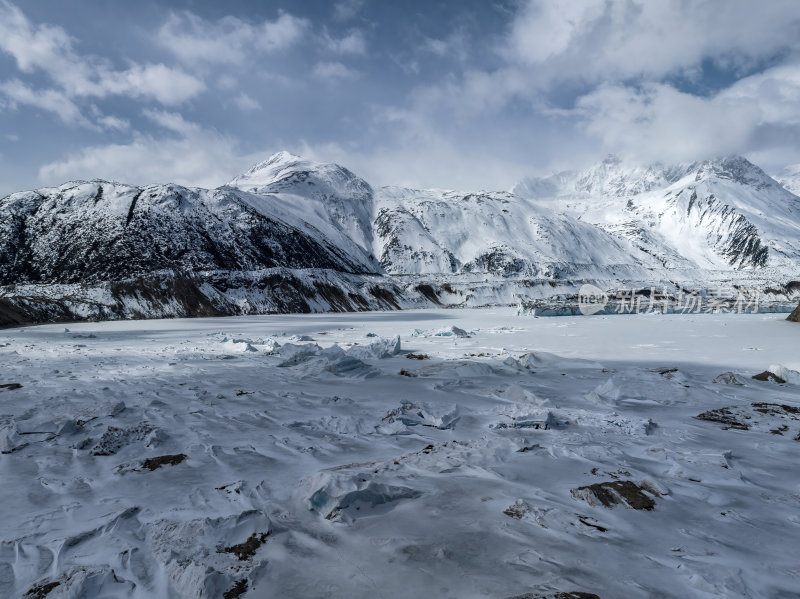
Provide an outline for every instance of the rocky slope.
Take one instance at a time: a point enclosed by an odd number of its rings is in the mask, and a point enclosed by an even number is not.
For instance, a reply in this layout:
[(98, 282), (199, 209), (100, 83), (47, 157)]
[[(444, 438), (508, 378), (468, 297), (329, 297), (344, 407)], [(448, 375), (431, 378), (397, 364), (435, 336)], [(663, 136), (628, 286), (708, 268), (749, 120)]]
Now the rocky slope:
[(789, 315), (788, 320), (795, 322), (800, 322), (800, 303), (797, 308)]
[[(59, 187), (12, 194), (0, 202), (0, 325), (58, 319), (216, 315), (258, 312), (298, 312), (397, 308), (400, 289), (384, 277), (372, 256), (360, 250), (347, 233), (330, 226), (334, 219), (314, 219), (310, 210), (303, 221), (294, 214), (299, 202), (263, 191), (258, 195), (228, 185), (215, 190), (192, 189), (174, 185), (139, 187), (102, 181), (68, 183)], [(319, 207), (330, 208), (329, 195), (316, 200)], [(360, 185), (371, 193), (365, 182)]]
[(279, 267), (328, 269), (349, 273), (377, 272), (321, 235), (313, 235), (309, 226), (302, 230), (256, 207), (230, 190), (199, 190), (170, 185), (141, 188), (105, 182), (69, 183), (57, 188), (14, 194), (0, 204), (0, 284), (93, 282), (123, 279), (163, 270), (190, 272), (217, 270), (237, 271)]

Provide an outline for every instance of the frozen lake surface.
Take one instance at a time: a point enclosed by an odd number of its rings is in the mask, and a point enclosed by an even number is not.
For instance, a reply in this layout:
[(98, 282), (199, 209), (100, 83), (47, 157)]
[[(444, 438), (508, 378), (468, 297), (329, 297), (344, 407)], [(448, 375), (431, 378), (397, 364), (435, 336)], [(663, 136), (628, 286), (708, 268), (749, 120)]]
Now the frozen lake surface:
[[(601, 598), (788, 597), (800, 596), (800, 349), (800, 327), (779, 314), (649, 315), (540, 318), (516, 317), (512, 308), (88, 323), (0, 330), (0, 596), (37, 598), (358, 597), (552, 597), (571, 592), (593, 593)], [(751, 379), (767, 369), (787, 382)]]

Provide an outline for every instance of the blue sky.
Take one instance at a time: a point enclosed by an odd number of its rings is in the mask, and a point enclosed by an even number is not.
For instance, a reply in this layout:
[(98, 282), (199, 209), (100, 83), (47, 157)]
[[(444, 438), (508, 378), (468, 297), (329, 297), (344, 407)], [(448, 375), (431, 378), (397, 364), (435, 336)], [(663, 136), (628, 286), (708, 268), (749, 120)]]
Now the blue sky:
[(275, 151), (285, 149), (317, 160), (340, 162), (376, 184), (505, 189), (523, 176), (592, 163), (611, 151), (633, 161), (683, 161), (741, 152), (772, 172), (800, 161), (800, 3), (795, 0), (646, 1), (642, 0), (466, 0), (435, 2), (360, 0), (284, 2), (243, 0), (213, 1), (65, 2), (61, 0), (0, 1), (0, 194), (83, 178), (103, 178), (134, 183), (173, 182), (205, 186), (220, 185)]

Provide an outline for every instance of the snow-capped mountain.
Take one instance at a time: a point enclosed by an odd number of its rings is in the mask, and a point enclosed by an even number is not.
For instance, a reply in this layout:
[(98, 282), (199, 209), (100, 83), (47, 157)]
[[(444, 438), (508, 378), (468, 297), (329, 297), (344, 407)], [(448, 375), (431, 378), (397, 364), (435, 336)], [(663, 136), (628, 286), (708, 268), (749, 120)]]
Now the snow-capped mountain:
[(628, 167), (611, 156), (599, 165), (582, 172), (564, 172), (545, 178), (524, 180), (513, 188), (513, 193), (536, 201), (554, 211), (563, 211), (601, 228), (617, 238), (627, 240), (656, 258), (668, 269), (758, 270), (767, 268), (787, 274), (800, 264), (800, 199), (744, 158), (734, 156), (720, 159), (669, 167), (657, 164), (646, 167)]
[(312, 162), (287, 152), (279, 152), (229, 182), (223, 189), (234, 189), (240, 192), (236, 196), (252, 203), (258, 210), (303, 227), (309, 224), (316, 228), (352, 256), (357, 256), (358, 261), (372, 270), (377, 269), (377, 262), (372, 255), (373, 233), (372, 229), (373, 207), (373, 189), (369, 184), (344, 167), (334, 164), (321, 164)]
[[(333, 206), (330, 195), (306, 201), (298, 194), (251, 193), (231, 185), (212, 190), (186, 188), (172, 184), (141, 187), (101, 181), (67, 183), (59, 187), (16, 193), (0, 200), (0, 325), (39, 320), (160, 316), (186, 316), (264, 312), (296, 312), (398, 308), (395, 298), (401, 291), (382, 275), (377, 262), (357, 245), (339, 223), (351, 222), (333, 208), (329, 217), (324, 210)], [(372, 194), (365, 182), (354, 186)], [(299, 209), (306, 212), (304, 220), (297, 216)]]
[(796, 195), (800, 195), (800, 164), (786, 166), (780, 173), (774, 176), (774, 179), (786, 189)]
[(545, 208), (535, 202), (507, 192), (487, 192), (469, 193), (449, 191), (384, 188), (379, 191), (376, 199), (375, 252), (386, 271), (392, 274), (487, 274), (511, 278), (558, 278), (566, 273), (584, 269), (597, 273), (599, 269), (622, 268), (633, 269), (643, 276), (645, 268), (658, 266), (653, 259), (624, 240), (615, 238), (599, 228)]
[(5, 199), (0, 206), (0, 284), (97, 282), (137, 276), (160, 270), (179, 270), (185, 272), (221, 270), (242, 271), (276, 267), (329, 269), (349, 273), (376, 272), (355, 255), (344, 252), (340, 245), (319, 234), (312, 235), (308, 224), (301, 230), (228, 189), (205, 190), (169, 185), (142, 188), (99, 181), (66, 184), (56, 188), (16, 194)]
[(77, 182), (12, 195), (0, 200), (0, 323), (64, 319), (377, 309), (434, 304), (473, 305), (514, 302), (521, 297), (570, 293), (587, 281), (606, 288), (663, 286), (709, 287), (716, 283), (751, 284), (790, 297), (800, 286), (792, 283), (800, 269), (800, 199), (740, 156), (674, 166), (629, 166), (612, 157), (589, 169), (522, 181), (510, 192), (466, 192), (388, 187), (377, 189), (340, 165), (315, 163), (282, 151), (213, 191), (170, 185), (133, 186), (103, 181)]

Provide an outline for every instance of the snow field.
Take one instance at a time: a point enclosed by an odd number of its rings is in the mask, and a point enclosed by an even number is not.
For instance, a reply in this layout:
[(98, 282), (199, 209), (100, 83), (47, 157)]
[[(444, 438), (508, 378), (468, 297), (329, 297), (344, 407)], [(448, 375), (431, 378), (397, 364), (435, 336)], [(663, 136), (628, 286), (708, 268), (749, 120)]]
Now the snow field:
[[(75, 597), (548, 597), (580, 591), (603, 597), (791, 597), (800, 591), (800, 560), (795, 552), (800, 525), (800, 484), (796, 457), (800, 446), (799, 327), (774, 314), (666, 315), (524, 318), (507, 309), (491, 309), (90, 323), (0, 331), (0, 394), (0, 520), (0, 596)], [(751, 379), (766, 369), (777, 373), (786, 384)]]

